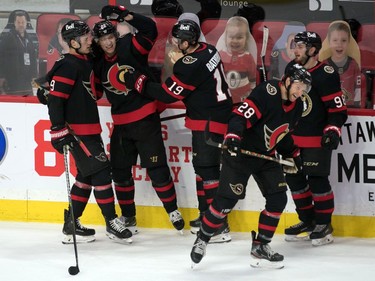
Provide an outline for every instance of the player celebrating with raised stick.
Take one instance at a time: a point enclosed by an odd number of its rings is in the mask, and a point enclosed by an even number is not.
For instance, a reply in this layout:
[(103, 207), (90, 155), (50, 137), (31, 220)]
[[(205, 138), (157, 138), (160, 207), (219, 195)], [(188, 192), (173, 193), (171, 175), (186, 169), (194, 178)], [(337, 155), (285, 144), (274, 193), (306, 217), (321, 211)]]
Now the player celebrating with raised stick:
[[(251, 266), (256, 267), (282, 268), (284, 257), (280, 254), (273, 252), (269, 245), (277, 228), (280, 217), (287, 203), (287, 186), (283, 172), (292, 173), (298, 173), (301, 167), (301, 162), (299, 156), (299, 150), (294, 144), (290, 132), (301, 117), (303, 109), (303, 103), (300, 98), (304, 92), (309, 90), (311, 82), (311, 75), (302, 67), (297, 64), (289, 67), (281, 81), (275, 80), (269, 80), (257, 86), (238, 108), (234, 109), (229, 121), (228, 130), (225, 136), (224, 143), (227, 149), (223, 151), (222, 166), (220, 177), (220, 185), (212, 203), (202, 220), (201, 227), (191, 252), (191, 259), (195, 264), (200, 262), (205, 254), (207, 244), (218, 226), (222, 223), (240, 199), (245, 198), (247, 184), (250, 176), (253, 176), (266, 202), (264, 210), (260, 213), (258, 227), (258, 235), (252, 230)], [(276, 150), (288, 160), (294, 163), (294, 167), (282, 166), (274, 161), (245, 155), (241, 153), (241, 149), (253, 151), (268, 156), (274, 155)]]

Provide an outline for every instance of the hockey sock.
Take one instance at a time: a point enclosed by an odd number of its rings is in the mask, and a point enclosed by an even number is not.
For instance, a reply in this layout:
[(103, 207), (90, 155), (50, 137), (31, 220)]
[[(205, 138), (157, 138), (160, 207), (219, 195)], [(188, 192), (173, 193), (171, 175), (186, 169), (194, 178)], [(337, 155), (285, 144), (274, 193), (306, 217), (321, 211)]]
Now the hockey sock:
[(120, 183), (114, 183), (117, 200), (121, 209), (122, 215), (126, 217), (131, 217), (136, 215), (136, 209), (134, 200), (135, 194), (135, 188), (133, 179), (129, 180), (131, 181), (127, 181)]
[(91, 194), (91, 190), (92, 190), (91, 186), (80, 182), (76, 181), (73, 185), (70, 192), (71, 194), (72, 204), (74, 217), (77, 218), (81, 217)]
[(114, 194), (111, 183), (106, 185), (100, 186), (95, 186), (94, 193), (97, 203), (99, 206), (101, 210), (103, 215), (106, 219), (111, 220), (115, 218), (116, 216), (114, 201)]
[(315, 216), (316, 224), (327, 224), (331, 222), (332, 214), (334, 210), (334, 194), (329, 183), (328, 178), (324, 177), (310, 177), (309, 181), (312, 187), (314, 204)]
[(216, 193), (217, 189), (219, 185), (219, 181), (217, 180), (211, 180), (207, 181), (203, 181), (203, 186), (206, 200), (206, 204), (209, 205), (211, 204)]
[(196, 188), (198, 204), (198, 208), (200, 212), (201, 213), (205, 212), (208, 208), (208, 205), (206, 201), (205, 191), (203, 186), (203, 182), (202, 178), (198, 175), (196, 175)]
[(177, 203), (175, 187), (173, 182), (171, 178), (168, 178), (170, 179), (166, 182), (160, 184), (152, 183), (153, 187), (154, 188), (166, 211), (168, 213), (175, 211), (177, 208)]

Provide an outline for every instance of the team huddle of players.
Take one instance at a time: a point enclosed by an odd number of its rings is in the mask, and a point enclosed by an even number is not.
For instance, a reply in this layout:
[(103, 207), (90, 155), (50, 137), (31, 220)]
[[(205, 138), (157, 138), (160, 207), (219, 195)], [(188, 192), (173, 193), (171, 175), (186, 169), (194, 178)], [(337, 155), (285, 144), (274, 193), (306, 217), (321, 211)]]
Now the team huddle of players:
[[(317, 60), (317, 55), (322, 45), (319, 35), (315, 32), (303, 31), (295, 35), (295, 59), (287, 65), (281, 80), (267, 80), (255, 86), (255, 77), (239, 79), (247, 82), (249, 95), (239, 97), (233, 103), (227, 66), (222, 61), (229, 58), (215, 47), (200, 40), (200, 24), (190, 18), (179, 19), (171, 30), (173, 51), (181, 55), (174, 62), (172, 74), (160, 83), (148, 66), (148, 55), (157, 36), (156, 24), (150, 18), (131, 12), (124, 7), (108, 5), (102, 8), (101, 21), (95, 24), (92, 31), (83, 21), (73, 20), (63, 26), (61, 32), (63, 38), (69, 46), (69, 52), (58, 60), (46, 77), (49, 87), (49, 94), (43, 89), (38, 90), (38, 97), (47, 104), (51, 123), (51, 144), (61, 154), (67, 145), (77, 165), (77, 176), (71, 190), (71, 204), (65, 212), (64, 243), (72, 243), (73, 228), (79, 241), (94, 241), (95, 230), (82, 226), (80, 220), (92, 190), (104, 217), (109, 238), (130, 244), (132, 235), (138, 233), (134, 198), (135, 192), (132, 167), (140, 156), (140, 165), (145, 168), (172, 224), (180, 232), (186, 225), (178, 208), (176, 192), (167, 162), (159, 118), (160, 104), (182, 101), (186, 108), (185, 127), (192, 131), (192, 162), (195, 173), (199, 214), (198, 218), (190, 222), (191, 229), (197, 236), (190, 254), (194, 264), (199, 263), (205, 255), (208, 243), (227, 242), (231, 240), (227, 216), (240, 199), (245, 199), (248, 178), (253, 176), (265, 200), (265, 208), (260, 213), (257, 232), (252, 230), (251, 265), (255, 267), (283, 268), (283, 255), (272, 251), (270, 244), (287, 201), (287, 188), (291, 191), (300, 222), (285, 230), (286, 241), (311, 240), (313, 247), (333, 242), (331, 220), (334, 207), (334, 196), (328, 179), (332, 152), (338, 146), (342, 127), (347, 118), (346, 106), (340, 86), (340, 75), (330, 66)], [(101, 128), (96, 101), (105, 94), (110, 104), (114, 127), (110, 142), (110, 161), (106, 155), (101, 138)], [(137, 29), (138, 33), (119, 36), (115, 24), (125, 21)], [(117, 217), (115, 210), (115, 193), (122, 215)], [(234, 55), (242, 61), (247, 58), (238, 50)], [(236, 19), (241, 28), (242, 19)]]

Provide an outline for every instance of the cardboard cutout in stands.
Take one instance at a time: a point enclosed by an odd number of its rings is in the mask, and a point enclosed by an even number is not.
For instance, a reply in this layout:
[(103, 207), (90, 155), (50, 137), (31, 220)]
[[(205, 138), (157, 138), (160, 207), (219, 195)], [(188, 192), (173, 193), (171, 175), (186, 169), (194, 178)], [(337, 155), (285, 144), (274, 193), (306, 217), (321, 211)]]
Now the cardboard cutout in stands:
[(337, 21), (333, 21), (329, 26), (327, 36), (323, 42), (319, 55), (319, 60), (327, 63), (334, 67), (334, 68), (340, 75), (341, 87), (345, 97), (347, 107), (365, 108), (365, 101), (361, 95), (361, 73), (360, 68), (361, 64), (360, 53), (358, 45), (354, 38), (352, 37), (350, 27), (346, 21), (339, 20)]
[(281, 80), (282, 77), (285, 71), (285, 68), (288, 63), (295, 58), (293, 48), (293, 42), (295, 34), (306, 30), (306, 29), (303, 23), (299, 22), (292, 21), (287, 23), (284, 27), (283, 31), (280, 37), (278, 38), (273, 47), (270, 59), (270, 65), (268, 73), (268, 79), (276, 79)]
[(216, 45), (221, 57), (223, 63), (228, 85), (231, 91), (233, 102), (235, 104), (242, 102), (251, 92), (254, 88), (256, 83), (257, 71), (256, 63), (257, 51), (256, 43), (252, 35), (251, 35), (247, 20), (243, 17), (235, 16), (228, 19), (224, 33), (220, 37)]

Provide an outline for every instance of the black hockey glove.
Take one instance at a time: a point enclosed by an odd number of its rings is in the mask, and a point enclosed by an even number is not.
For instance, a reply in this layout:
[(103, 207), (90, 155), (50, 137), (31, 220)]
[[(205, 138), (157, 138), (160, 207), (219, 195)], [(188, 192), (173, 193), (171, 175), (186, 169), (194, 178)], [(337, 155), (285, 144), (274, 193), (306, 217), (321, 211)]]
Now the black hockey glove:
[(299, 148), (295, 148), (291, 154), (287, 155), (283, 155), (283, 156), (285, 159), (286, 160), (293, 163), (295, 165), (293, 166), (289, 166), (283, 165), (283, 169), (284, 173), (289, 174), (294, 174), (298, 173), (302, 171), (302, 160), (300, 156), (300, 152)]
[(232, 133), (227, 133), (224, 138), (224, 145), (227, 149), (226, 150), (229, 154), (230, 156), (235, 157), (240, 157), (241, 155), (241, 137), (236, 134)]
[(74, 137), (69, 131), (67, 127), (52, 127), (50, 132), (51, 136), (51, 143), (54, 148), (60, 153), (63, 154), (63, 148), (66, 144), (70, 147), (76, 143), (77, 143), (76, 139)]
[(125, 85), (128, 90), (133, 90), (133, 89), (142, 94), (144, 89), (145, 84), (148, 79), (148, 77), (138, 71), (135, 71), (127, 70), (124, 75)]
[(107, 5), (102, 8), (100, 16), (103, 19), (108, 20), (112, 20), (120, 22), (123, 22), (125, 17), (130, 13), (128, 9), (127, 9), (123, 6)]
[(338, 127), (334, 126), (328, 126), (324, 129), (323, 134), (321, 141), (321, 146), (324, 148), (329, 150), (333, 150), (337, 149), (338, 146), (340, 141), (340, 134), (341, 136), (340, 130)]
[(37, 97), (40, 103), (46, 105), (47, 105), (48, 101), (49, 90), (45, 88), (39, 87), (37, 91)]

